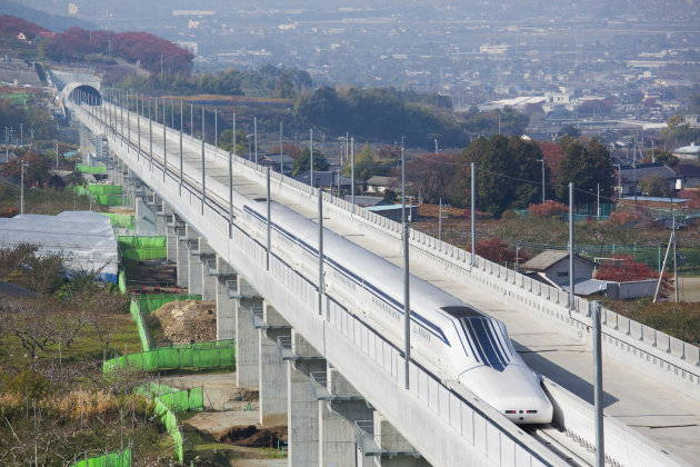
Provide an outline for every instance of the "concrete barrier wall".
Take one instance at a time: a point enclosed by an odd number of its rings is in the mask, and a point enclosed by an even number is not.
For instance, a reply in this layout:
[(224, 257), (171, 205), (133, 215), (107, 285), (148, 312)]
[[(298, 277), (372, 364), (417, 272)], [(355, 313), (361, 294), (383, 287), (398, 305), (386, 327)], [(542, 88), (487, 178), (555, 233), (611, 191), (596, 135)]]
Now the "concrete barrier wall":
[[(315, 348), (323, 349), (323, 355), (347, 377), (433, 465), (455, 466), (478, 465), (529, 466), (562, 465), (560, 460), (489, 406), (461, 387), (448, 387), (413, 361), (410, 368), (412, 384), (410, 391), (403, 390), (404, 368), (400, 351), (339, 304), (327, 299), (324, 313), (316, 314), (317, 288), (280, 259), (273, 255), (269, 271), (265, 271), (266, 251), (262, 245), (239, 228), (235, 228), (230, 238), (227, 212), (207, 204), (202, 208), (198, 193), (188, 188), (181, 193), (177, 178), (162, 177), (158, 170), (152, 170), (147, 159), (127, 152), (125, 147), (114, 144), (113, 148), (137, 175), (178, 211), (179, 215), (204, 235), (212, 248), (245, 276)], [(96, 130), (96, 125), (87, 123)]]
[[(676, 466), (685, 465), (678, 462), (653, 441), (640, 435), (632, 429), (610, 417), (604, 417), (604, 438), (606, 458), (606, 464), (638, 466)], [(594, 410), (591, 405), (552, 381), (545, 378), (542, 384), (555, 402), (555, 424), (563, 428), (570, 437), (585, 445), (591, 450), (595, 449), (595, 441)]]
[[(472, 263), (470, 253), (412, 229), (410, 235), (410, 240), (413, 247), (412, 254), (437, 267), (462, 276), (467, 280), (476, 280), (502, 295), (504, 299), (562, 323), (583, 337), (590, 332), (589, 301), (575, 297), (574, 311), (569, 314), (568, 293), (531, 279), (521, 274), (477, 256)], [(700, 399), (700, 349), (696, 346), (689, 344), (619, 315), (611, 310), (603, 309), (603, 327), (605, 352), (612, 357), (645, 370), (654, 369), (662, 377), (692, 397)], [(401, 224), (355, 206), (344, 200), (326, 193), (324, 197), (327, 212), (361, 223), (378, 234), (394, 239), (401, 239)], [(301, 203), (316, 202), (316, 189), (279, 173), (271, 173), (272, 190), (276, 195)], [(264, 185), (266, 176), (264, 168), (239, 157), (233, 157), (234, 173), (244, 175)], [(207, 154), (228, 162), (229, 154), (208, 144), (206, 148)], [(182, 141), (190, 150), (201, 150), (201, 141), (185, 135)], [(169, 166), (175, 171), (180, 161), (169, 158)], [(162, 126), (154, 123), (154, 134), (162, 135)], [(173, 138), (179, 137), (179, 132), (169, 128), (168, 133)], [(626, 323), (629, 328), (620, 327), (619, 323)], [(190, 180), (197, 186), (198, 181)], [(398, 250), (400, 243), (395, 241)]]

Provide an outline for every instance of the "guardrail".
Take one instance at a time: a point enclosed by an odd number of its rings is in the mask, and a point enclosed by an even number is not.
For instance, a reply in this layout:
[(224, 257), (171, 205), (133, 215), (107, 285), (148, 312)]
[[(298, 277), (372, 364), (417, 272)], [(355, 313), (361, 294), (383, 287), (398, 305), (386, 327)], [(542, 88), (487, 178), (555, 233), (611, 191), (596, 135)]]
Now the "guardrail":
[[(478, 256), (474, 257), (468, 252), (421, 232), (410, 229), (410, 242), (413, 248), (412, 253), (447, 271), (461, 275), (466, 279), (476, 280), (502, 295), (505, 299), (566, 324), (581, 333), (589, 333), (591, 324), (588, 300), (576, 297), (573, 309), (569, 311), (568, 294), (564, 291), (554, 288)], [(627, 363), (631, 361), (645, 367), (652, 366), (664, 374), (673, 376), (683, 390), (695, 398), (700, 398), (700, 351), (698, 347), (625, 317), (609, 309), (602, 308), (602, 322), (606, 353)], [(401, 239), (402, 227), (400, 223), (368, 211), (330, 194), (324, 192), (323, 196), (327, 209), (350, 220), (361, 223), (377, 232), (395, 239)], [(270, 177), (274, 188), (284, 196), (308, 203), (316, 198), (317, 189), (274, 171)], [(235, 155), (232, 159), (235, 174), (243, 174), (265, 184), (266, 168)], [(205, 143), (207, 154), (228, 162), (229, 154), (220, 149)], [(201, 199), (201, 195), (197, 189), (200, 183), (186, 175), (190, 193)], [(183, 133), (183, 144), (202, 146), (200, 141)], [(179, 137), (179, 131), (166, 128), (166, 133), (173, 137)], [(221, 205), (218, 214), (227, 217), (227, 209)], [(114, 132), (114, 137), (124, 144), (125, 138)], [(162, 133), (162, 126), (156, 122), (155, 127), (159, 127)], [(168, 159), (168, 167), (175, 165)], [(150, 162), (158, 165), (163, 166), (155, 160)], [(206, 198), (201, 204), (206, 206)], [(225, 219), (227, 226), (230, 219)]]
[[(426, 411), (444, 421), (447, 428), (491, 463), (501, 464), (504, 459), (510, 459), (513, 465), (541, 466), (558, 464), (557, 458), (541, 445), (526, 435), (502, 415), (472, 395), (457, 383), (450, 387), (416, 361), (411, 361), (409, 370), (412, 383), (410, 392), (417, 404), (422, 405)], [(401, 387), (404, 380), (404, 359), (401, 350), (340, 304), (329, 299), (326, 314), (316, 315), (318, 288), (273, 252), (270, 259), (269, 273), (274, 279), (272, 283), (286, 291), (299, 305), (299, 313), (310, 313), (314, 318), (325, 320), (335, 335), (340, 336), (364, 358), (369, 359), (375, 368), (388, 380)], [(229, 246), (239, 251), (258, 270), (265, 271), (267, 251), (264, 246), (234, 224), (231, 233), (229, 227), (228, 210), (208, 195), (202, 207), (203, 213), (191, 202), (185, 202), (184, 209), (196, 212), (196, 216), (206, 219), (210, 228), (229, 238)], [(191, 195), (195, 194), (195, 187), (186, 182), (186, 191)], [(179, 181), (177, 177), (170, 177), (175, 182)]]

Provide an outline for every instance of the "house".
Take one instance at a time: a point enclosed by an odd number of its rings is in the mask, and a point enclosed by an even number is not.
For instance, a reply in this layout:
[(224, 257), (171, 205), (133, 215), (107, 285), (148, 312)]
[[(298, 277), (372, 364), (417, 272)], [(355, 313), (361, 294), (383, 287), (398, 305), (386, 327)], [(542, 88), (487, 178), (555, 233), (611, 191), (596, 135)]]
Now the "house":
[(642, 181), (654, 178), (660, 178), (666, 181), (671, 189), (676, 189), (676, 181), (678, 177), (675, 171), (671, 168), (662, 164), (639, 164), (635, 167), (622, 167), (619, 171), (619, 177), (618, 179), (621, 184), (621, 191), (620, 196), (640, 194), (640, 186)]
[(265, 154), (260, 162), (261, 165), (268, 167), (279, 172), (281, 163), (283, 163), (284, 174), (288, 174), (291, 173), (293, 165), (294, 160), (291, 156), (284, 154), (285, 155), (275, 154)]
[[(387, 204), (391, 204), (391, 202), (386, 201), (384, 197), (378, 196), (359, 195), (355, 195), (354, 201), (357, 206), (364, 207), (370, 207), (374, 206)], [(352, 202), (352, 195), (345, 195), (344, 200), (348, 202)]]
[[(385, 204), (383, 205), (378, 205), (367, 207), (367, 210), (398, 222), (402, 222), (402, 204)], [(415, 205), (406, 205), (408, 220), (413, 221), (417, 220), (419, 206)]]
[[(314, 171), (313, 176), (314, 180), (313, 187), (332, 188), (337, 188), (339, 183), (341, 190), (346, 190), (351, 188), (351, 180), (348, 178), (341, 175), (336, 171)], [(310, 172), (305, 172), (296, 176), (295, 179), (306, 184), (310, 184)]]
[[(546, 250), (527, 261), (522, 267), (526, 274), (550, 285), (560, 288), (569, 285), (569, 255), (567, 250)], [(574, 263), (575, 283), (589, 280), (593, 278), (594, 262), (575, 254)]]
[(676, 149), (672, 152), (673, 156), (683, 160), (687, 160), (696, 161), (700, 160), (700, 147), (693, 142), (690, 145), (682, 147)]
[(392, 177), (380, 176), (372, 176), (365, 182), (366, 188), (367, 193), (383, 193), (395, 187), (397, 182), (396, 178)]
[(695, 189), (700, 188), (700, 166), (692, 164), (678, 164), (675, 168), (676, 173), (681, 181), (681, 189)]

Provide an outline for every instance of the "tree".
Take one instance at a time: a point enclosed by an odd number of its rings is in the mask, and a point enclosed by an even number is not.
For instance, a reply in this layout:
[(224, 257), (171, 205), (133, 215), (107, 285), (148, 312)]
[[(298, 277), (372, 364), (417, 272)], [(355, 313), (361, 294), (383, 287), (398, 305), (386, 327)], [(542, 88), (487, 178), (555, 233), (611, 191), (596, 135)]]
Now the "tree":
[[(295, 176), (309, 171), (311, 162), (310, 160), (311, 156), (309, 149), (307, 147), (299, 157), (294, 160), (292, 171), (292, 175)], [(315, 171), (325, 171), (329, 169), (330, 165), (325, 157), (321, 152), (314, 150), (313, 157), (313, 167)]]
[(457, 157), (452, 154), (442, 154), (426, 154), (415, 157), (406, 163), (406, 175), (407, 181), (411, 186), (414, 191), (421, 194), (424, 201), (431, 203), (438, 203), (439, 199), (448, 200), (448, 190), (458, 168)]
[(673, 194), (673, 189), (668, 179), (662, 178), (664, 177), (654, 176), (642, 179), (640, 184), (641, 190), (646, 196), (663, 197), (671, 197)]
[[(557, 190), (557, 197), (563, 201), (568, 202), (568, 183), (573, 182), (576, 189), (574, 193), (575, 202), (592, 202), (592, 196), (595, 196), (598, 184), (600, 184), (600, 193), (603, 198), (608, 198), (612, 196), (614, 180), (614, 175), (610, 153), (597, 139), (586, 140), (580, 139), (565, 138), (561, 141), (565, 156), (561, 164)], [(591, 195), (582, 192), (587, 190)]]
[(568, 124), (561, 127), (557, 133), (557, 138), (567, 137), (576, 138), (580, 137), (580, 130), (570, 124)]
[(540, 187), (541, 170), (538, 160), (543, 157), (538, 145), (530, 140), (515, 136), (508, 138), (501, 136), (494, 136), (490, 138), (478, 138), (463, 152), (458, 169), (448, 191), (450, 204), (457, 206), (464, 206), (464, 195), (468, 190), (470, 176), (464, 168), (471, 162), (476, 162), (476, 171), (477, 205), (480, 210), (499, 216), (506, 210), (513, 207), (524, 208), (541, 198)]
[(645, 264), (635, 261), (632, 256), (624, 255), (616, 255), (613, 261), (606, 261), (600, 265), (595, 274), (595, 279), (619, 282), (632, 281), (658, 278), (658, 273)]

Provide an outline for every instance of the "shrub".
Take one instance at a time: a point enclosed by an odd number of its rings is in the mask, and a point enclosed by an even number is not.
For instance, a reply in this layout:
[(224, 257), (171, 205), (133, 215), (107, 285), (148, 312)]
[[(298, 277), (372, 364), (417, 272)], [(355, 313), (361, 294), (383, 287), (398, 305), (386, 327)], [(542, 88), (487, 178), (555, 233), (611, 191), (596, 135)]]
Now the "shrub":
[(548, 200), (543, 203), (535, 204), (529, 206), (528, 211), (529, 214), (536, 217), (549, 217), (564, 214), (568, 212), (568, 206), (562, 203), (552, 200)]
[(25, 369), (9, 379), (7, 383), (8, 392), (20, 394), (31, 399), (40, 399), (48, 393), (50, 388), (50, 384), (49, 380), (39, 373), (30, 369)]
[[(507, 262), (514, 263), (516, 255), (515, 249), (511, 248), (501, 239), (493, 237), (486, 239), (477, 242), (477, 254), (493, 262), (502, 264)], [(521, 253), (519, 259), (526, 259), (526, 257)]]
[(625, 210), (615, 210), (610, 216), (608, 222), (613, 225), (622, 226), (635, 223), (641, 220), (642, 216), (638, 213), (633, 211)]
[(613, 258), (616, 260), (606, 262), (600, 265), (595, 275), (596, 279), (620, 282), (658, 278), (658, 273), (653, 270), (646, 264), (635, 261), (632, 256), (624, 255), (617, 255)]

